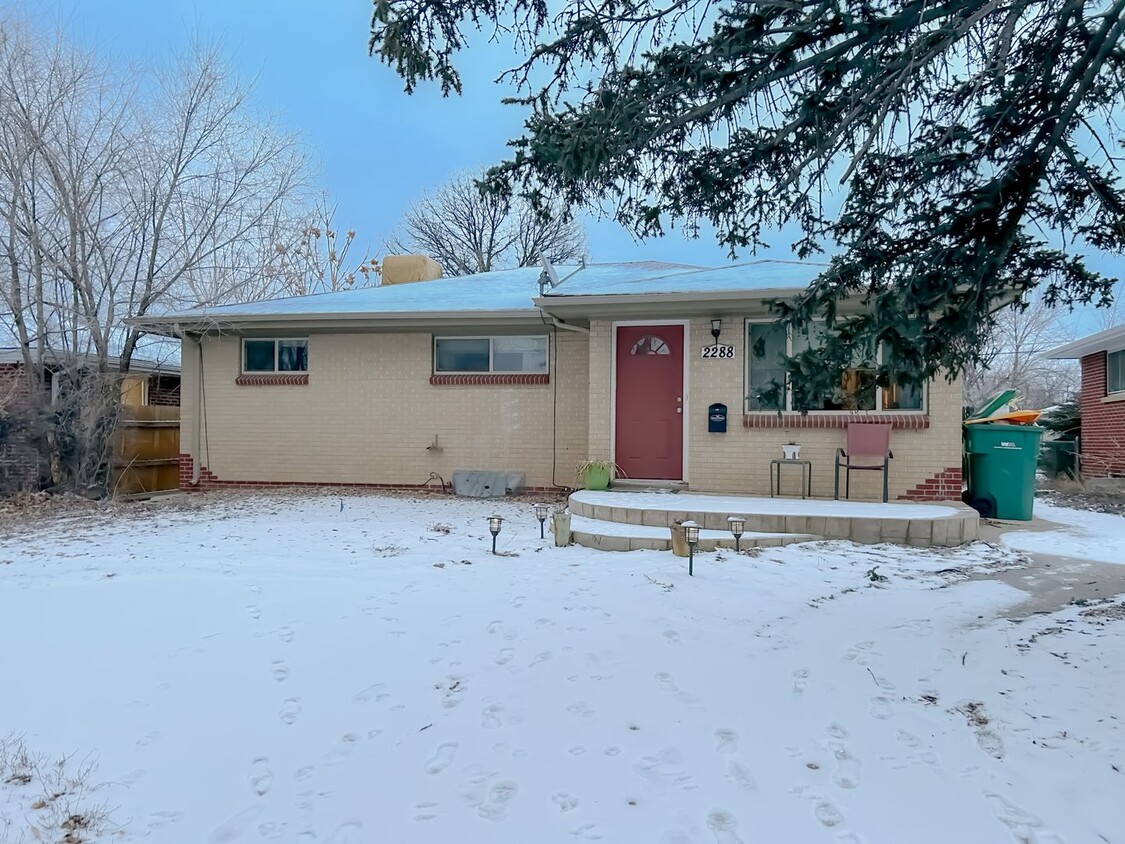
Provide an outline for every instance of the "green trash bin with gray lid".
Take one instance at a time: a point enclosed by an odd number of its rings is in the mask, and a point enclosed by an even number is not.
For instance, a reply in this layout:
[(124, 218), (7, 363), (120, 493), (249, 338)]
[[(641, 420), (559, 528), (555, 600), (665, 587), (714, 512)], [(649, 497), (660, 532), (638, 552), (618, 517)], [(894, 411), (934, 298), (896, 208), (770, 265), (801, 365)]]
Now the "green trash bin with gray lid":
[(1008, 520), (1032, 520), (1038, 453), (1043, 430), (1037, 426), (983, 422), (965, 425), (964, 437), (968, 468), (968, 503), (983, 516)]

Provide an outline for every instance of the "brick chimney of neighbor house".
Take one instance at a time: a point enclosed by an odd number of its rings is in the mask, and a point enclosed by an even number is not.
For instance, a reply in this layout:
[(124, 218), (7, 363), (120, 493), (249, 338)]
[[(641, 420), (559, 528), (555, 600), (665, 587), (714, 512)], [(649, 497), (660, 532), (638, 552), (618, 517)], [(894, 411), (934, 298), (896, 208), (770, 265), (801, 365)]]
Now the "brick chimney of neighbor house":
[(439, 279), (444, 274), (441, 265), (425, 255), (415, 254), (389, 255), (383, 258), (381, 264), (381, 282), (383, 286), (409, 283)]

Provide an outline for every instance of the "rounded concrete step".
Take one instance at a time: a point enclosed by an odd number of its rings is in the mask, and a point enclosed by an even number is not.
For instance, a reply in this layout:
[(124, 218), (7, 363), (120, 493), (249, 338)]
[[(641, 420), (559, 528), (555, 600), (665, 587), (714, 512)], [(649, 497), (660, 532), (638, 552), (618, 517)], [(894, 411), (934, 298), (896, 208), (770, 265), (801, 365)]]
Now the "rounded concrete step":
[[(654, 550), (671, 550), (671, 535), (668, 527), (642, 526), (602, 520), (579, 516), (572, 516), (571, 533), (574, 543), (586, 547), (609, 551)], [(740, 548), (781, 546), (798, 542), (814, 541), (822, 538), (815, 535), (759, 532), (748, 532), (741, 535)], [(702, 551), (713, 551), (720, 547), (733, 549), (735, 544), (733, 536), (727, 531), (701, 530), (697, 548)]]
[(845, 539), (863, 544), (894, 543), (918, 546), (954, 546), (977, 540), (979, 533), (979, 514), (959, 502), (936, 504), (905, 502), (864, 502), (681, 493), (590, 491), (582, 490), (570, 495), (569, 507), (573, 515), (635, 526), (666, 528), (676, 521), (694, 520), (706, 530), (726, 531), (728, 516), (743, 516), (747, 530), (763, 533), (810, 535), (832, 539)]

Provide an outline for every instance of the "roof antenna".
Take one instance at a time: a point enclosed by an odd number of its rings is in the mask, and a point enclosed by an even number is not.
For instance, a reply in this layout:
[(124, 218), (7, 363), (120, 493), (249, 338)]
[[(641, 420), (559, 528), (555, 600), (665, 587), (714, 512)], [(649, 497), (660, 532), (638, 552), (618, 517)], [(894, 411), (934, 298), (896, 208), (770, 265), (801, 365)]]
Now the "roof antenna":
[(539, 295), (544, 297), (548, 288), (552, 290), (560, 284), (571, 278), (579, 272), (586, 269), (586, 261), (585, 256), (581, 257), (579, 268), (575, 270), (564, 278), (560, 279), (557, 272), (554, 267), (545, 255), (541, 255), (541, 261), (543, 268), (539, 276), (538, 282), (539, 286)]

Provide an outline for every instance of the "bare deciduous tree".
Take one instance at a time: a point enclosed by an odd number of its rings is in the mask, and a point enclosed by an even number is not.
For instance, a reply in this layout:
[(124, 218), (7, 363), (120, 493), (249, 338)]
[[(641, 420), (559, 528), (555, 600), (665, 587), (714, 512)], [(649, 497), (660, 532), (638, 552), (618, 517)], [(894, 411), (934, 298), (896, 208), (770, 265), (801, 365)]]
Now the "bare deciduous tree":
[[(278, 286), (270, 261), (288, 221), (299, 218), (306, 198), (307, 160), (298, 140), (252, 110), (249, 87), (237, 78), (216, 47), (196, 45), (166, 66), (138, 75), (134, 68), (127, 74), (95, 53), (75, 47), (60, 33), (45, 33), (12, 14), (0, 14), (0, 303), (0, 327), (21, 350), (30, 398), (44, 423), (43, 442), (58, 463), (56, 478), (82, 490), (104, 489), (120, 388), (144, 329), (123, 321), (180, 307), (268, 295)], [(56, 373), (55, 405), (50, 405), (42, 374), (47, 366)]]
[(407, 210), (398, 228), (385, 242), (386, 253), (423, 253), (440, 263), (447, 275), (467, 275), (499, 269), (535, 265), (544, 257), (553, 263), (566, 263), (584, 258), (586, 253), (585, 235), (581, 224), (557, 209), (547, 216), (539, 215), (522, 199), (508, 199), (479, 192), (477, 181), (484, 173), (457, 175), (431, 195), (425, 195)]
[(284, 239), (279, 239), (275, 248), (276, 256), (271, 265), (281, 293), (294, 296), (372, 286), (379, 282), (380, 267), (377, 260), (364, 251), (358, 261), (349, 258), (356, 240), (356, 231), (351, 229), (341, 232), (335, 221), (336, 206), (330, 206), (322, 198), (304, 220), (297, 225), (297, 235), (288, 242)]
[(1008, 307), (996, 313), (992, 331), (980, 355), (987, 365), (968, 369), (965, 378), (965, 399), (974, 406), (1001, 389), (1017, 389), (1025, 407), (1037, 409), (1054, 405), (1072, 398), (1079, 388), (1078, 368), (1073, 361), (1048, 360), (1043, 357), (1046, 352), (1073, 339), (1071, 329), (1060, 321), (1060, 314), (1046, 305), (1040, 296), (1033, 296), (1022, 306)]

